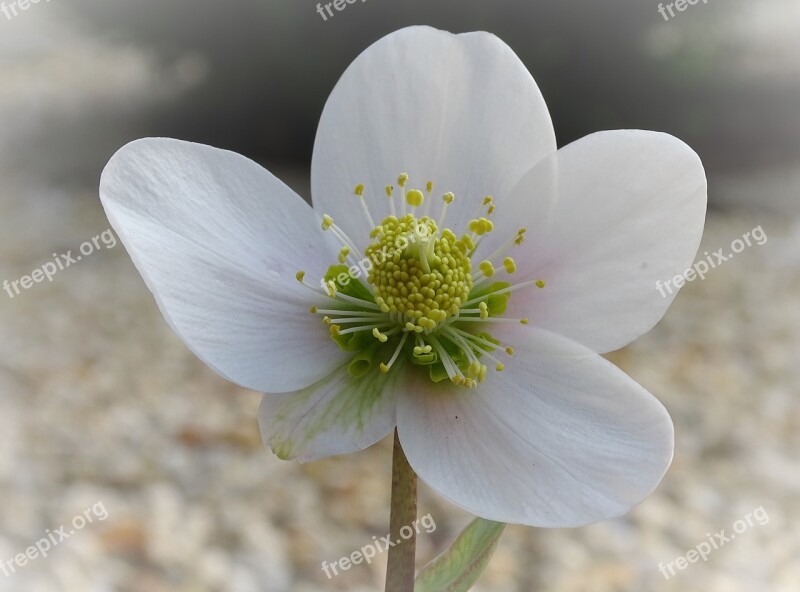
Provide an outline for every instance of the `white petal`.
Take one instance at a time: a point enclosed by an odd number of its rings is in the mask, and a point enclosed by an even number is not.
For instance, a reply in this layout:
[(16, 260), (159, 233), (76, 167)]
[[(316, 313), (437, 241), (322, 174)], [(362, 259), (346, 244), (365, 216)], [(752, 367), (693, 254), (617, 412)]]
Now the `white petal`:
[(395, 384), (400, 374), (401, 368), (386, 374), (374, 371), (358, 378), (351, 376), (346, 365), (333, 374), (302, 390), (292, 393), (263, 395), (259, 414), (259, 421), (263, 440), (282, 459), (316, 460), (323, 457), (359, 451), (379, 441), (395, 428), (396, 422), (396, 393)]
[(398, 427), (400, 439), (411, 466), (428, 485), (471, 513), (492, 520), (546, 527), (578, 526), (624, 514), (654, 490), (671, 462), (673, 446), (673, 427), (667, 411), (653, 396), (606, 360), (582, 346), (554, 334), (531, 328), (515, 330), (516, 354), (503, 373), (491, 370), (485, 382), (472, 392), (443, 383), (435, 385), (418, 372), (410, 375), (398, 402)]
[(479, 255), (488, 256), (493, 245), (513, 234), (519, 226), (528, 228), (524, 245), (511, 250), (519, 266), (512, 282), (539, 279), (546, 281), (546, 289), (529, 288), (512, 294), (507, 315), (530, 317), (533, 324), (576, 340), (600, 353), (618, 349), (651, 329), (661, 318), (678, 292), (660, 294), (656, 282), (665, 282), (692, 265), (703, 231), (707, 199), (706, 177), (698, 156), (683, 142), (666, 134), (632, 130), (596, 133), (571, 144), (532, 168), (513, 192), (511, 204), (498, 204), (495, 230)]
[(312, 284), (322, 278), (329, 263), (335, 262), (336, 248), (322, 232), (316, 215), (304, 201), (262, 167), (238, 154), (201, 145), (169, 139), (145, 139), (128, 144), (115, 154), (103, 172), (99, 193), (109, 219), (153, 294), (166, 320), (195, 354), (223, 377), (251, 389), (274, 392), (303, 388), (339, 367), (346, 357), (331, 340), (324, 324), (307, 310), (320, 300), (295, 280), (296, 271), (305, 269)]
[(400, 172), (410, 174), (410, 186), (424, 190), (427, 181), (435, 181), (433, 215), (439, 212), (443, 192), (455, 192), (458, 204), (448, 210), (448, 226), (461, 232), (477, 203), (487, 195), (504, 196), (532, 165), (557, 149), (549, 113), (536, 83), (514, 52), (497, 37), (483, 31), (458, 35), (420, 26), (402, 29), (379, 40), (360, 55), (345, 72), (327, 101), (318, 129), (312, 164), (312, 189), (314, 209), (331, 215), (355, 240), (365, 244), (369, 228), (352, 192), (358, 183), (366, 186), (365, 198), (377, 223), (390, 212), (384, 187), (395, 183)]

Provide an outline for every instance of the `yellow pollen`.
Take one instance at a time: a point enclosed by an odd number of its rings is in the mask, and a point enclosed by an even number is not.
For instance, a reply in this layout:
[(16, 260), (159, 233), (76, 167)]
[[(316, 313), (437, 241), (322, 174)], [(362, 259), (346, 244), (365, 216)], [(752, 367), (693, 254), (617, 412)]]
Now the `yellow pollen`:
[(507, 273), (512, 274), (516, 271), (516, 264), (514, 260), (510, 257), (505, 257), (503, 264), (505, 269)]
[(372, 332), (373, 336), (377, 339), (382, 343), (384, 343), (388, 341), (388, 336), (387, 336), (379, 331), (377, 327), (375, 328), (374, 328)]
[(303, 271), (298, 271), (295, 276), (297, 281), (301, 283), (303, 283), (305, 276), (305, 272)]
[(481, 271), (487, 278), (494, 276), (495, 270), (491, 262), (487, 260), (480, 262), (479, 267)]
[(322, 228), (323, 230), (327, 230), (333, 225), (333, 221), (332, 217), (326, 214), (323, 217)]
[(394, 188), (392, 185), (387, 185), (385, 189), (385, 191), (387, 195), (387, 197), (391, 198), (393, 194)]
[(461, 238), (461, 242), (463, 242), (466, 251), (470, 252), (475, 249), (476, 245), (472, 238), (468, 234), (464, 234)]
[(364, 189), (364, 185), (360, 184), (356, 186), (354, 191), (355, 195), (359, 197), (363, 197)]
[(481, 236), (492, 231), (494, 227), (492, 222), (486, 218), (472, 219), (469, 224), (469, 230), (479, 236)]
[(505, 368), (505, 367), (502, 363), (498, 363), (500, 364), (497, 364), (496, 369), (497, 372), (502, 372)]
[(483, 203), (484, 206), (487, 205), (491, 204), (493, 202), (493, 198), (490, 196), (488, 196), (484, 198)]
[[(405, 331), (419, 333), (433, 331), (450, 317), (457, 315), (462, 304), (467, 302), (472, 287), (471, 264), (465, 248), (450, 229), (439, 230), (435, 222), (427, 216), (417, 218), (409, 214), (399, 218), (390, 215), (378, 225), (374, 240), (364, 252), (374, 263), (366, 278), (375, 289), (375, 302), (384, 313), (397, 314), (405, 325)], [(424, 194), (416, 189), (407, 193), (408, 202), (412, 205), (420, 204)]]
[(347, 258), (350, 253), (350, 248), (347, 246), (343, 246), (338, 256), (338, 260), (340, 264), (344, 264)]
[(408, 180), (409, 176), (407, 173), (404, 173), (399, 176), (397, 181), (398, 185), (402, 188), (405, 188), (406, 184)]
[(381, 363), (380, 366), (380, 372), (383, 373), (388, 373), (390, 369), (390, 367), (384, 363)]
[(485, 319), (489, 317), (488, 310), (488, 305), (484, 302), (480, 302), (479, 306), (480, 316), (481, 319)]
[(406, 196), (406, 202), (413, 207), (417, 207), (422, 205), (424, 201), (424, 194), (420, 191), (415, 189), (408, 192)]
[(505, 348), (505, 352), (509, 355), (514, 355), (514, 350), (511, 346)]
[(537, 280), (535, 283), (535, 285), (539, 288), (544, 288), (546, 284), (545, 283), (543, 280)]
[(428, 181), (426, 185), (426, 190), (429, 194), (432, 192), (434, 185), (432, 181)]
[(520, 323), (523, 325), (528, 325), (529, 323), (529, 319), (525, 318), (524, 318), (520, 320)]
[(455, 199), (455, 195), (451, 192), (446, 192), (442, 197), (443, 201), (447, 204), (451, 204), (454, 200)]
[(309, 310), (310, 313), (312, 314), (316, 314), (318, 310), (316, 306), (311, 306)]

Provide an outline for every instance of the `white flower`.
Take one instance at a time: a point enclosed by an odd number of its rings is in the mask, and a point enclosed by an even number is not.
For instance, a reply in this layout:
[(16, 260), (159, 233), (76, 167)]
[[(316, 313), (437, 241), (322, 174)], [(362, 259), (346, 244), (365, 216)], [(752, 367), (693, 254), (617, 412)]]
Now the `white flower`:
[(432, 488), (475, 515), (499, 521), (542, 526), (575, 526), (623, 514), (653, 491), (672, 460), (673, 428), (668, 413), (652, 395), (599, 355), (624, 346), (656, 325), (669, 305), (654, 283), (690, 266), (702, 235), (707, 186), (701, 162), (691, 148), (669, 135), (639, 130), (595, 133), (557, 151), (549, 113), (534, 80), (508, 46), (488, 33), (455, 34), (414, 26), (384, 37), (356, 59), (337, 84), (321, 116), (312, 165), (313, 209), (271, 174), (242, 155), (170, 139), (145, 139), (128, 144), (113, 157), (103, 173), (100, 190), (104, 208), (169, 323), (196, 355), (228, 380), (265, 393), (260, 414), (263, 437), (280, 457), (307, 460), (365, 449), (396, 427), (411, 466)]

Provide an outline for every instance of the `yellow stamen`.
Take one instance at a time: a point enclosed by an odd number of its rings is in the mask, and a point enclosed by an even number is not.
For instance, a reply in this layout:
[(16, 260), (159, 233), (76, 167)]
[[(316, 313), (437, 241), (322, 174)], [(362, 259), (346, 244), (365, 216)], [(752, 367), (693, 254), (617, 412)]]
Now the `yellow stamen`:
[(424, 194), (420, 191), (415, 189), (408, 192), (406, 196), (406, 201), (409, 205), (413, 207), (417, 207), (422, 205), (424, 201)]
[(505, 257), (503, 264), (505, 269), (507, 273), (512, 274), (516, 271), (516, 264), (512, 257)]

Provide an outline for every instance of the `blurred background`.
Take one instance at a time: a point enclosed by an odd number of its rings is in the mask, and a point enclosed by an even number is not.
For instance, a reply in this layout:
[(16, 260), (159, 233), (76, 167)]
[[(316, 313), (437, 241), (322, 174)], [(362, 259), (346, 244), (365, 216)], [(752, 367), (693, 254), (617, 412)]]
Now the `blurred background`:
[[(640, 128), (670, 132), (696, 148), (708, 169), (711, 205), (702, 250), (725, 249), (757, 226), (769, 237), (685, 288), (656, 330), (610, 358), (660, 398), (676, 421), (675, 463), (656, 493), (624, 518), (572, 531), (511, 527), (476, 590), (514, 592), (632, 591), (793, 592), (800, 589), (800, 306), (800, 0), (703, 0), (666, 20), (653, 0), (574, 0), (556, 3), (537, 0), (367, 0), (323, 20), (312, 0), (60, 0), (0, 9), (0, 281), (16, 279), (109, 228), (96, 194), (100, 171), (116, 148), (139, 136), (171, 136), (236, 150), (261, 162), (308, 198), (309, 164), (318, 116), (331, 89), (352, 58), (381, 36), (405, 25), (428, 24), (453, 31), (490, 30), (507, 42), (530, 68), (550, 107), (560, 145), (601, 129)], [(259, 396), (224, 382), (195, 359), (167, 327), (123, 248), (102, 244), (92, 256), (14, 298), (0, 291), (0, 565), (99, 502), (107, 512), (54, 549), (7, 576), (0, 566), (0, 592), (140, 592), (381, 590), (386, 557), (328, 580), (321, 567), (387, 533), (391, 442), (384, 442), (358, 454), (303, 465), (278, 461), (261, 443), (256, 419)], [(440, 551), (471, 518), (422, 486), (420, 514), (430, 513), (438, 528), (418, 540), (420, 566)], [(657, 569), (760, 507), (769, 516), (708, 557), (666, 580)]]

